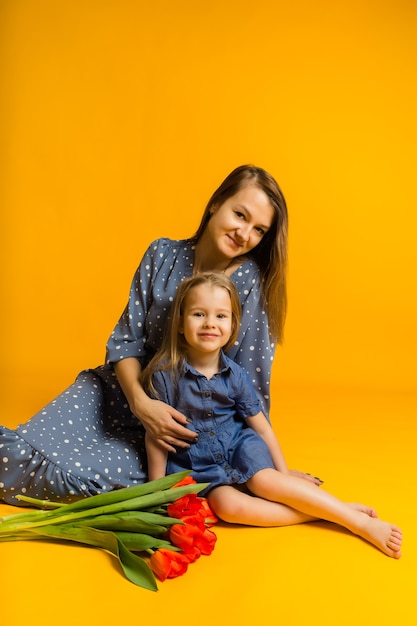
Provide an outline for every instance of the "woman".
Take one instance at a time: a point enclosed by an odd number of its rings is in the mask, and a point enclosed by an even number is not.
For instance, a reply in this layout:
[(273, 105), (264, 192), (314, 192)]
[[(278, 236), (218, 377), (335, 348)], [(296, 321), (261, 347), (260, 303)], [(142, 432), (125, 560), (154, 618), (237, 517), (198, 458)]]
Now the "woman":
[[(134, 276), (127, 305), (108, 342), (106, 365), (79, 373), (76, 382), (26, 423), (13, 430), (0, 427), (0, 499), (15, 505), (20, 504), (13, 495), (21, 493), (34, 497), (68, 502), (76, 498), (142, 482), (147, 478), (142, 424), (159, 445), (169, 451), (189, 446), (194, 436), (185, 426), (187, 419), (173, 408), (146, 395), (139, 382), (141, 370), (161, 345), (166, 319), (178, 286), (187, 277), (206, 270), (222, 271), (231, 277), (238, 290), (242, 305), (242, 322), (238, 339), (227, 355), (247, 370), (258, 394), (265, 414), (269, 415), (269, 389), (271, 368), (276, 341), (281, 342), (286, 310), (287, 210), (284, 198), (275, 180), (261, 168), (246, 165), (234, 169), (210, 198), (195, 236), (184, 240), (159, 239), (149, 246)], [(318, 484), (320, 480), (305, 476)]]

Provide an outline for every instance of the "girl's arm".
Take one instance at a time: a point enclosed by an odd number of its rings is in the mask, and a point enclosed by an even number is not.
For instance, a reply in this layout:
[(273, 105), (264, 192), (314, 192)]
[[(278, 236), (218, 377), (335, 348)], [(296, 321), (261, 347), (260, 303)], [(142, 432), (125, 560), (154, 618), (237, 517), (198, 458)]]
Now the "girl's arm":
[(276, 469), (280, 472), (300, 477), (318, 486), (320, 486), (323, 482), (320, 478), (314, 477), (309, 474), (295, 470), (289, 470), (278, 440), (270, 424), (262, 412), (261, 412), (256, 415), (246, 419), (247, 424), (264, 440), (269, 449)]
[(246, 419), (247, 424), (264, 440), (269, 449), (276, 469), (283, 473), (290, 473), (287, 466), (280, 444), (270, 424), (262, 412), (257, 413), (259, 414)]
[(166, 475), (167, 457), (168, 454), (166, 450), (162, 449), (149, 434), (147, 430), (145, 437), (145, 442), (148, 466), (148, 478), (150, 481), (162, 478)]

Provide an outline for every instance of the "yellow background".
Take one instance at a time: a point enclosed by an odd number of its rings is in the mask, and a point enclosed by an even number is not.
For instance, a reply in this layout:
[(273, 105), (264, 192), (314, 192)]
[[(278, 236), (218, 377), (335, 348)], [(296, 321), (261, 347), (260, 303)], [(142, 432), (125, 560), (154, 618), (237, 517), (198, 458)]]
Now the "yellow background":
[(77, 607), (84, 611), (80, 624), (110, 623), (130, 619), (165, 624), (176, 612), (170, 602), (176, 599), (196, 612), (209, 599), (208, 612), (220, 624), (274, 624), (284, 619), (296, 624), (415, 623), (407, 604), (415, 561), (415, 482), (416, 355), (417, 351), (416, 218), (417, 5), (411, 0), (292, 0), (213, 0), (204, 3), (197, 0), (3, 0), (0, 5), (1, 121), (0, 217), (1, 295), (0, 423), (12, 426), (22, 422), (71, 382), (79, 370), (103, 363), (105, 343), (125, 303), (132, 275), (148, 242), (160, 236), (183, 237), (193, 234), (209, 195), (233, 167), (249, 161), (266, 168), (277, 178), (287, 199), (290, 217), (289, 312), (285, 346), (278, 351), (274, 372), (273, 416), (292, 465), (322, 474), (327, 488), (344, 498), (363, 498), (409, 529), (408, 554), (397, 564), (343, 533), (323, 533), (319, 524), (291, 529), (218, 529), (219, 543), (213, 556), (194, 565), (185, 578), (165, 583), (156, 595), (127, 584), (105, 554), (74, 547), (57, 551), (57, 546), (1, 545), (2, 574), (11, 590), (2, 593), (6, 624), (38, 623), (32, 612), (48, 605), (68, 620)]

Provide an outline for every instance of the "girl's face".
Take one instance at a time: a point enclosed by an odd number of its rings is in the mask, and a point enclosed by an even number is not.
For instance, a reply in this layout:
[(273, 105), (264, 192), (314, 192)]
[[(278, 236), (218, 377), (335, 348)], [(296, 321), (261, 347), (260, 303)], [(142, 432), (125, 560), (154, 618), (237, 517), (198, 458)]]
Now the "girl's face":
[(226, 289), (209, 285), (198, 285), (190, 290), (185, 300), (181, 318), (179, 332), (183, 334), (188, 346), (189, 355), (219, 351), (228, 341), (232, 332), (232, 311), (230, 295)]
[(247, 185), (221, 205), (213, 209), (213, 213), (207, 225), (206, 230), (211, 243), (221, 255), (229, 259), (245, 255), (258, 245), (266, 233), (272, 226), (274, 219), (274, 211), (267, 195), (259, 187), (252, 185)]

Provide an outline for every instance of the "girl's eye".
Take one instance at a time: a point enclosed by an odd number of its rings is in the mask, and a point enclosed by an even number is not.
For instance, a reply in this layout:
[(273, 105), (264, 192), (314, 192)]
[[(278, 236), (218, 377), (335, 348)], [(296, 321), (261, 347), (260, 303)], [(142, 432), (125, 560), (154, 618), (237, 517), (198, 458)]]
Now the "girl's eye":
[(262, 228), (258, 227), (259, 228), (256, 228), (257, 233), (261, 236), (262, 236), (266, 233), (265, 232)]
[(244, 218), (245, 216), (242, 212), (238, 211), (235, 211), (236, 216), (240, 218)]

